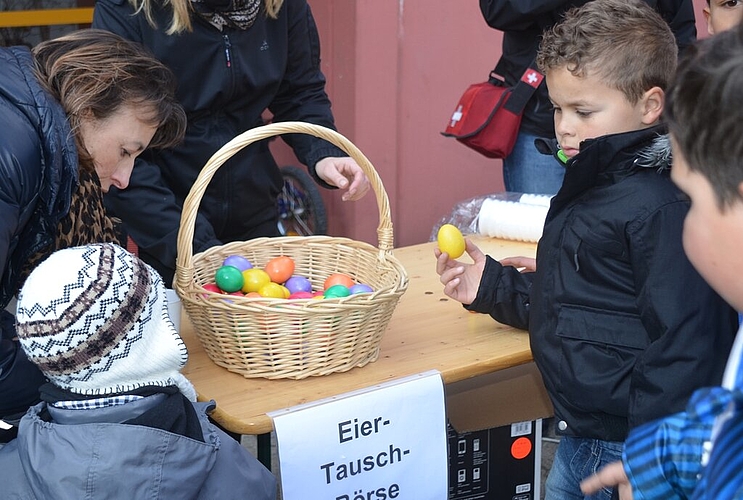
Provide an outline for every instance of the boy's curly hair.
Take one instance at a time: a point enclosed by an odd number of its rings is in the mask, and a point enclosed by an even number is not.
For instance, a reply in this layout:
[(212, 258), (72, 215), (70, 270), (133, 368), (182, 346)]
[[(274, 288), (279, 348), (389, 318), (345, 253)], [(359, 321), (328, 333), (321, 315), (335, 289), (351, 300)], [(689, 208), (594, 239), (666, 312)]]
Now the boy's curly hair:
[(647, 4), (639, 0), (593, 0), (580, 7), (571, 8), (559, 23), (544, 33), (537, 56), (538, 67), (545, 73), (557, 68), (566, 67), (573, 75), (581, 77), (587, 74), (597, 75), (609, 86), (621, 91), (632, 104), (636, 104), (646, 90), (657, 86), (665, 91), (675, 71), (678, 51), (674, 36), (668, 24)]

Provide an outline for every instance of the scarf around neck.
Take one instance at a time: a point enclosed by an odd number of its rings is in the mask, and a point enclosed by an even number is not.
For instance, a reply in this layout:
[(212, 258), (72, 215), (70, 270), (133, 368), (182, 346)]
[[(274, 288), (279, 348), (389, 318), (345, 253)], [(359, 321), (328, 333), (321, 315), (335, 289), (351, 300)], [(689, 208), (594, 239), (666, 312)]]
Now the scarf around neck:
[(262, 0), (191, 0), (192, 6), (197, 14), (222, 32), (225, 26), (236, 29), (243, 30), (249, 29), (254, 23), (260, 9)]

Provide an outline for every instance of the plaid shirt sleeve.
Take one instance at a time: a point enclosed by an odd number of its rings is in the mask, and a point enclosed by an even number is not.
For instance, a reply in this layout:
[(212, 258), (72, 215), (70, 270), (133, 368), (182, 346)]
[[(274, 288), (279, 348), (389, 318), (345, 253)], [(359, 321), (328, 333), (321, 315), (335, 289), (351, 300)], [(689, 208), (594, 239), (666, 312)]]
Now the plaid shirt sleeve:
[(666, 499), (686, 499), (692, 497), (694, 490), (700, 486), (700, 477), (709, 452), (713, 426), (715, 419), (730, 402), (730, 392), (725, 389), (718, 387), (698, 390), (692, 397), (685, 411), (648, 423), (633, 430), (625, 443), (623, 455), (624, 467), (633, 489), (633, 497), (637, 500)]

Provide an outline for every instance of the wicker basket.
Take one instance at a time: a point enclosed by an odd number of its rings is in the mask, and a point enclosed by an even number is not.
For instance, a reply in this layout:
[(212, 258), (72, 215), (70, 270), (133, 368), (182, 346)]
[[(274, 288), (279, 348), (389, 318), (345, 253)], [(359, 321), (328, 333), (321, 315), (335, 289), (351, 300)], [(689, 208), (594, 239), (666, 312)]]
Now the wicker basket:
[[(252, 129), (234, 138), (213, 155), (203, 168), (184, 203), (177, 246), (178, 252), (174, 285), (199, 338), (210, 358), (217, 364), (246, 377), (302, 379), (309, 376), (324, 375), (363, 366), (377, 359), (381, 340), (398, 301), (407, 288), (408, 279), (404, 268), (392, 254), (393, 235), (388, 198), (378, 174), (367, 158), (347, 139), (333, 130), (302, 122), (280, 122)], [(325, 139), (339, 147), (356, 160), (366, 174), (376, 195), (379, 211), (378, 248), (364, 242), (326, 236), (259, 238), (244, 242), (233, 242), (193, 255), (192, 244), (197, 211), (204, 192), (217, 169), (234, 154), (251, 143), (285, 133), (304, 133)], [(205, 290), (202, 285), (214, 281), (214, 274), (226, 257), (235, 254), (245, 256), (257, 267), (261, 267), (271, 258), (283, 255), (291, 257), (296, 263), (295, 274), (309, 278), (315, 289), (321, 289), (325, 278), (332, 273), (341, 272), (371, 286), (375, 292), (336, 299), (280, 299), (227, 296)]]

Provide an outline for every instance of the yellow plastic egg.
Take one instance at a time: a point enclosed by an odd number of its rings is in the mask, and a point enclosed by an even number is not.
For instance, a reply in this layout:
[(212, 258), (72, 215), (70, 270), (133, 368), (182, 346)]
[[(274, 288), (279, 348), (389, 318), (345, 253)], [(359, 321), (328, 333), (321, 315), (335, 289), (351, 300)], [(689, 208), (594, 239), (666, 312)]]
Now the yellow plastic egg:
[(285, 294), (284, 290), (286, 290), (285, 287), (273, 282), (269, 282), (260, 288), (258, 292), (262, 297), (273, 298), (279, 298), (283, 299), (289, 296)]
[(440, 227), (437, 236), (438, 248), (443, 252), (447, 253), (451, 259), (456, 259), (463, 255), (465, 250), (465, 241), (463, 236), (457, 227), (451, 224), (445, 224)]
[(265, 285), (271, 282), (271, 278), (264, 270), (257, 268), (251, 268), (242, 272), (244, 282), (241, 290), (243, 293), (256, 292)]

